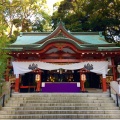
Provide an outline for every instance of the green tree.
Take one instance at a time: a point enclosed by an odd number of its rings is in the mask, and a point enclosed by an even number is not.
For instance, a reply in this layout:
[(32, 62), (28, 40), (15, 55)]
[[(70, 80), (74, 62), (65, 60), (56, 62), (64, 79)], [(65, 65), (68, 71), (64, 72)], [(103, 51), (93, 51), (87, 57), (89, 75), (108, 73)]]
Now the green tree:
[(40, 17), (36, 17), (36, 18), (33, 24), (32, 25), (32, 30), (35, 31), (40, 32), (47, 31), (51, 31), (52, 30), (51, 23), (51, 16), (47, 13), (43, 11), (42, 14), (42, 18)]
[[(37, 24), (40, 26), (37, 26), (40, 30), (45, 31), (42, 29), (47, 29), (48, 25), (49, 27), (49, 22), (50, 18), (49, 15), (46, 14), (47, 12), (46, 0), (11, 0), (7, 0), (5, 6), (4, 6), (5, 8), (3, 14), (3, 16), (5, 20), (8, 25), (9, 29), (8, 34), (11, 39), (12, 39), (16, 38), (13, 36), (19, 35), (17, 34), (21, 31), (22, 32), (28, 32), (32, 31), (36, 23), (36, 20), (37, 22), (39, 17), (39, 23), (41, 24)], [(46, 22), (43, 22), (44, 21)]]
[(59, 6), (57, 10), (57, 11), (54, 12), (52, 18), (53, 28), (56, 28), (56, 26), (59, 20), (61, 19), (65, 24), (67, 29), (71, 31), (77, 31), (75, 32), (86, 31), (104, 31), (103, 33), (105, 36), (107, 41), (110, 42), (117, 42), (120, 38), (120, 0), (64, 0)]
[(5, 49), (7, 45), (8, 41), (7, 40), (7, 36), (5, 34), (6, 28), (7, 28), (5, 20), (2, 18), (4, 18), (2, 13), (4, 10), (4, 5), (7, 4), (3, 1), (1, 1), (0, 4), (0, 81), (2, 79), (6, 68), (8, 55), (7, 54), (8, 51), (6, 50)]
[(120, 33), (120, 13), (119, 15), (120, 11), (120, 1), (118, 0), (100, 0), (98, 1), (94, 0), (90, 0), (89, 4), (86, 7), (86, 11), (88, 12), (89, 16), (90, 16), (88, 20), (90, 24), (90, 29), (93, 31), (104, 31), (104, 35), (105, 35), (107, 41), (110, 42), (117, 42), (115, 38), (116, 37), (118, 37)]
[(58, 10), (54, 12), (52, 17), (52, 21), (54, 25), (53, 28), (56, 28), (56, 26), (59, 20), (61, 19), (65, 24), (67, 29), (71, 31), (77, 31), (75, 32), (82, 31), (86, 31), (88, 26), (87, 27), (87, 22), (86, 22), (88, 18), (86, 13), (84, 9), (84, 5), (85, 5), (87, 1), (85, 0), (65, 0), (63, 1), (62, 1), (58, 8)]

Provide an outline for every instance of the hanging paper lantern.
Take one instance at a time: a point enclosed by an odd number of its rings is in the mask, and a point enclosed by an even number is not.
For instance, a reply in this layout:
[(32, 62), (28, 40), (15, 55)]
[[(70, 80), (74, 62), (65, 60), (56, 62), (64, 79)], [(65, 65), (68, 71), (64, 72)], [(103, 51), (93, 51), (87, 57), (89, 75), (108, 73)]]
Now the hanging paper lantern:
[(81, 80), (84, 81), (86, 81), (86, 75), (84, 74), (81, 75)]
[(38, 74), (36, 74), (35, 79), (36, 82), (40, 81), (40, 75)]

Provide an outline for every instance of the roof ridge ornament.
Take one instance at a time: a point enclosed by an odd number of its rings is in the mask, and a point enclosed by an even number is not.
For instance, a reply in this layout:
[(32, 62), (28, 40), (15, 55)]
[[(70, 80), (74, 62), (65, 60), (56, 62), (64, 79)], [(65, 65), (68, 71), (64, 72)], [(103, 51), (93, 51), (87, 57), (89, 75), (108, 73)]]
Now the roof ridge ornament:
[(65, 22), (64, 24), (61, 19), (60, 20), (57, 25), (58, 26), (63, 25), (61, 26), (65, 26)]
[(61, 31), (60, 29), (59, 33), (53, 38), (66, 38), (66, 37)]

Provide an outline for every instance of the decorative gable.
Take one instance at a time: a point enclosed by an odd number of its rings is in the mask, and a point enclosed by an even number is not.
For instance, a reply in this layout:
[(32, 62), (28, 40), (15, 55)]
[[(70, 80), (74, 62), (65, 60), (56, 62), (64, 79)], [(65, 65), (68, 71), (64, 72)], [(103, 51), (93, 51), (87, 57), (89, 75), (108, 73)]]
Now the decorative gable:
[(56, 38), (61, 39), (65, 39), (65, 38), (76, 42), (80, 44), (84, 44), (82, 43), (84, 42), (80, 41), (81, 40), (75, 37), (70, 33), (66, 30), (62, 22), (61, 21), (58, 25), (58, 26), (52, 33), (42, 40), (36, 43), (36, 44), (40, 44), (46, 42), (46, 41), (54, 38), (58, 39)]
[(59, 38), (59, 39), (63, 38), (67, 38), (64, 33), (60, 30), (57, 35), (54, 36), (54, 38)]

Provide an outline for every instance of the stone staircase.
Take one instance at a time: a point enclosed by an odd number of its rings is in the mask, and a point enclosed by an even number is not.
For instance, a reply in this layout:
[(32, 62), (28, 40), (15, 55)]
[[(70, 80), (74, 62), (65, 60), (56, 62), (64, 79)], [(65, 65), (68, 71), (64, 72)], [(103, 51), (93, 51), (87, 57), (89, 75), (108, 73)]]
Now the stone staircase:
[(73, 119), (88, 119), (86, 120), (95, 119), (102, 119), (106, 120), (109, 119), (120, 120), (120, 111), (118, 107), (117, 108), (113, 100), (109, 96), (107, 93), (23, 93), (19, 93), (15, 94), (15, 92), (13, 95), (6, 105), (0, 111), (0, 120), (18, 120), (20, 119), (25, 120), (23, 119), (31, 120), (52, 119), (50, 120), (57, 119), (59, 120), (64, 119), (70, 120)]

